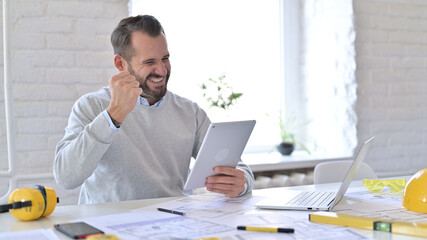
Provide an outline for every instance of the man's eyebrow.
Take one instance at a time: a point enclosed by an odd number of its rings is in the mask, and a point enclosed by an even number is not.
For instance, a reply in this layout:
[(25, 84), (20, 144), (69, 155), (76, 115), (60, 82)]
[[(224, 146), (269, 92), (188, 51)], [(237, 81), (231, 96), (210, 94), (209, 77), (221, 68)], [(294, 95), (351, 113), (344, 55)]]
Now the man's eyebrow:
[[(143, 60), (143, 63), (149, 63), (154, 62), (157, 60), (155, 58), (151, 58), (149, 59)], [(166, 54), (166, 55), (161, 58), (163, 59), (171, 57), (170, 56), (170, 54)]]
[(154, 58), (150, 58), (150, 59), (143, 60), (143, 63), (150, 63), (155, 61), (155, 59)]

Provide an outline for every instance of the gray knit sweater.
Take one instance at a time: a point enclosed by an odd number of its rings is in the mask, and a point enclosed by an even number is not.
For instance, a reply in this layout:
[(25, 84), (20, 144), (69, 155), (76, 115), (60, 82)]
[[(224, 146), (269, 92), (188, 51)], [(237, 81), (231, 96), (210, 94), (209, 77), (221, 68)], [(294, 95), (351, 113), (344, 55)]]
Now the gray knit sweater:
[[(205, 112), (196, 104), (189, 100), (176, 95), (168, 91), (159, 107), (151, 107), (138, 104), (126, 118), (118, 131), (113, 131), (102, 113), (108, 106), (111, 98), (108, 86), (95, 92), (84, 95), (73, 106), (63, 139), (57, 144), (53, 170), (54, 176), (58, 184), (67, 189), (72, 189), (82, 185), (78, 204), (87, 204), (184, 195), (183, 186), (188, 175), (191, 157), (195, 158), (208, 128), (210, 121)], [(249, 167), (240, 162), (238, 168), (244, 171), (247, 184), (247, 188), (245, 193), (251, 190), (253, 183), (253, 175)]]

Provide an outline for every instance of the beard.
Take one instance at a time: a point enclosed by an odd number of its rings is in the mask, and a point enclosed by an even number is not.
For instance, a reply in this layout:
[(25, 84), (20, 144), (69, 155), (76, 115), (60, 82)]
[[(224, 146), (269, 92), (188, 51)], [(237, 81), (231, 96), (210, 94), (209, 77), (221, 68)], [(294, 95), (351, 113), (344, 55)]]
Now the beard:
[(142, 92), (141, 96), (145, 98), (148, 98), (153, 99), (157, 101), (164, 97), (167, 91), (167, 84), (170, 76), (170, 72), (169, 69), (165, 77), (166, 83), (161, 86), (155, 87), (154, 89), (150, 89), (148, 85), (147, 84), (148, 79), (152, 77), (157, 78), (163, 77), (151, 72), (146, 78), (144, 78), (136, 74), (133, 70), (131, 66), (130, 65), (128, 70), (131, 75), (133, 75), (140, 84), (139, 86), (142, 90)]

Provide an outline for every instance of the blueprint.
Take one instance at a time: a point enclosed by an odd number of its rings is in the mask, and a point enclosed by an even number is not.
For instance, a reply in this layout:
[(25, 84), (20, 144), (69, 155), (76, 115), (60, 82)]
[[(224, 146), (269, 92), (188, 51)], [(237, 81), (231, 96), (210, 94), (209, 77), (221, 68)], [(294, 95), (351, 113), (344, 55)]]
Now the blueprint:
[[(202, 237), (217, 237), (223, 240), (264, 239), (343, 239), (349, 240), (354, 239), (370, 239), (365, 236), (347, 228), (329, 225), (311, 223), (308, 219), (308, 212), (302, 211), (270, 211), (255, 209), (254, 204), (263, 198), (254, 196), (230, 199), (218, 194), (205, 194), (201, 195), (195, 195), (172, 201), (134, 210), (126, 213), (82, 219), (86, 222), (108, 233), (114, 234), (123, 239), (173, 239), (177, 240), (190, 239), (196, 239)], [(236, 230), (239, 225), (248, 226), (277, 227), (294, 228), (296, 233), (268, 233)], [(184, 212), (185, 216), (157, 211), (158, 207)]]

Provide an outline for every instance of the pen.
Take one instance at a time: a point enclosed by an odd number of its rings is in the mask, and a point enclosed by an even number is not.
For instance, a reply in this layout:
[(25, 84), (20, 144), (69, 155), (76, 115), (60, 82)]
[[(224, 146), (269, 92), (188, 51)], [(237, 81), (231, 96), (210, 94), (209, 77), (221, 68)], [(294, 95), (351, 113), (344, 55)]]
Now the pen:
[(294, 229), (292, 228), (278, 228), (262, 227), (258, 227), (242, 226), (238, 226), (237, 229), (240, 230), (252, 231), (265, 232), (272, 232), (289, 233), (294, 233)]
[(185, 216), (185, 213), (183, 212), (173, 210), (162, 208), (156, 208), (160, 211), (170, 213), (178, 215)]

